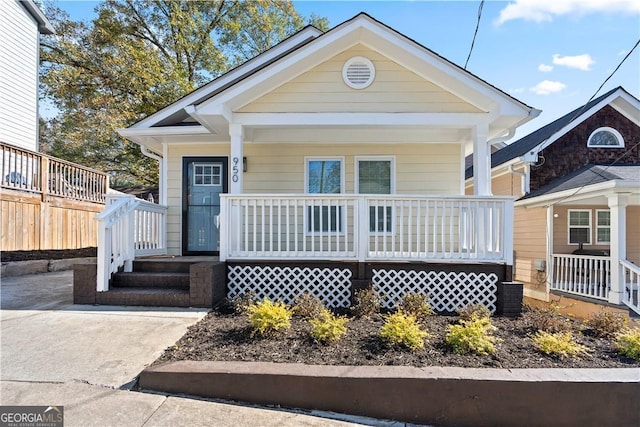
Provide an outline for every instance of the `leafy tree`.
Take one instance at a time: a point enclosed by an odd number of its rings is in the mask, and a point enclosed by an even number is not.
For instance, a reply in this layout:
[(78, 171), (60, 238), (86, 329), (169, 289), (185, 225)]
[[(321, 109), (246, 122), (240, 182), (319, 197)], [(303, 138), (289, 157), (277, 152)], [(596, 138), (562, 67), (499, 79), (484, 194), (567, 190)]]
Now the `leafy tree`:
[[(65, 12), (49, 3), (45, 12), (56, 28), (56, 34), (43, 37), (41, 44), (41, 74), (42, 94), (58, 112), (57, 116), (41, 124), (41, 146), (47, 153), (109, 172), (117, 182), (133, 184), (152, 184), (157, 182), (157, 166), (154, 161), (143, 156), (138, 147), (118, 135), (115, 129), (126, 127), (164, 107), (194, 89), (242, 62), (260, 53), (301, 28), (305, 23), (290, 1), (272, 0), (239, 1), (221, 0), (206, 1), (164, 0), (152, 1), (110, 0), (96, 6), (96, 18), (91, 22), (73, 22)], [(312, 16), (308, 21), (322, 30), (327, 28), (328, 20)]]

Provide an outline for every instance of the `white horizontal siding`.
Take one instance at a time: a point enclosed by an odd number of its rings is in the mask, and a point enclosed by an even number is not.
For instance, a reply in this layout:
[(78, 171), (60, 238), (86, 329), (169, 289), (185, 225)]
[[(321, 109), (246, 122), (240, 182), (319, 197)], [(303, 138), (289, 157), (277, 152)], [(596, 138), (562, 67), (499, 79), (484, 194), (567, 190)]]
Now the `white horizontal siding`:
[(38, 54), (38, 35), (37, 24), (24, 8), (13, 0), (0, 1), (0, 63), (0, 140), (9, 143), (32, 150), (37, 150)]

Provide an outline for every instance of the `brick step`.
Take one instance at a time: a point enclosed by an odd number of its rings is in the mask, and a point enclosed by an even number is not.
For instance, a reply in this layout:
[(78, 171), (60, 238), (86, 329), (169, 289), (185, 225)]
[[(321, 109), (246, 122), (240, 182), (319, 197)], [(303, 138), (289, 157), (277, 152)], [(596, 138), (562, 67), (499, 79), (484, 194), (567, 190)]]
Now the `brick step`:
[(114, 274), (111, 283), (112, 288), (138, 287), (159, 288), (170, 288), (189, 289), (189, 273), (167, 273), (135, 272), (126, 273), (121, 272)]
[(133, 265), (133, 272), (145, 272), (168, 273), (189, 273), (191, 262), (169, 261), (164, 261), (138, 260), (134, 260)]
[(96, 303), (104, 305), (146, 306), (165, 307), (190, 307), (190, 302), (189, 291), (184, 289), (175, 288), (128, 287), (130, 288), (113, 288), (106, 292), (100, 292), (96, 293)]

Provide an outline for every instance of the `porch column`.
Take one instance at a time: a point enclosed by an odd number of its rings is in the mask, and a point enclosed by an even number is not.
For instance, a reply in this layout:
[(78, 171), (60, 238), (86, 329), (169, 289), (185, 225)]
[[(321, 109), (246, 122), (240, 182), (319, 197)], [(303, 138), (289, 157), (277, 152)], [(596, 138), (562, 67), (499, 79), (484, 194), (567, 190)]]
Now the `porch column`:
[(610, 248), (611, 270), (611, 288), (609, 293), (608, 302), (615, 304), (622, 304), (626, 286), (624, 274), (620, 261), (626, 259), (626, 207), (628, 203), (628, 195), (616, 193), (607, 197), (610, 210)]
[(473, 177), (474, 191), (474, 195), (491, 195), (491, 178), (490, 155), (489, 146), (487, 138), (488, 132), (488, 126), (484, 124), (475, 126), (472, 130), (473, 146), (473, 165), (474, 173)]
[(243, 153), (244, 129), (242, 125), (232, 123), (229, 126), (230, 142), (231, 150), (230, 177), (229, 194), (243, 194)]

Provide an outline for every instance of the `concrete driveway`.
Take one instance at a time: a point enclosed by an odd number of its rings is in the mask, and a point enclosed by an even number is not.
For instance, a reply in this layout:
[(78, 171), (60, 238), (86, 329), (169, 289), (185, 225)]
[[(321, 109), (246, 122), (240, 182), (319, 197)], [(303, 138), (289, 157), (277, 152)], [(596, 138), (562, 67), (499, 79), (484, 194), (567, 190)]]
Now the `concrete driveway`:
[(205, 315), (206, 311), (200, 309), (148, 308), (72, 305), (72, 271), (0, 278), (0, 405), (64, 405), (64, 426), (176, 426), (185, 425), (244, 426), (297, 426), (352, 425), (356, 424), (298, 413), (130, 391), (130, 386), (140, 372), (183, 335), (187, 328)]

